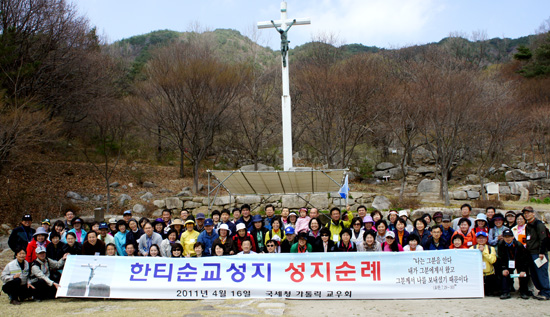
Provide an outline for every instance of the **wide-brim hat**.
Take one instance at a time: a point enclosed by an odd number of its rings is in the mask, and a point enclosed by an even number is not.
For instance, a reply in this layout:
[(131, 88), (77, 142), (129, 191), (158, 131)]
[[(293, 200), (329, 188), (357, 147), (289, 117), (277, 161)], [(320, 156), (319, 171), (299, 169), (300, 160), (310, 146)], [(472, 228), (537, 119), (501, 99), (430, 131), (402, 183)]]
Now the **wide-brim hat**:
[(262, 215), (255, 215), (252, 217), (252, 221), (253, 223), (258, 222), (262, 222), (263, 220), (261, 216)]
[(38, 227), (36, 231), (33, 236), (41, 235), (45, 235), (47, 236), (50, 234), (42, 227)]
[(222, 224), (218, 227), (217, 232), (219, 236), (219, 230), (227, 230), (228, 232), (228, 236), (231, 236), (231, 230), (230, 230), (228, 225), (226, 224)]
[[(184, 224), (182, 220), (180, 219), (174, 219), (170, 225), (170, 227), (171, 227), (175, 225), (179, 225), (183, 226)], [(187, 224), (187, 221), (191, 221), (194, 224), (193, 220), (187, 220), (185, 224)]]

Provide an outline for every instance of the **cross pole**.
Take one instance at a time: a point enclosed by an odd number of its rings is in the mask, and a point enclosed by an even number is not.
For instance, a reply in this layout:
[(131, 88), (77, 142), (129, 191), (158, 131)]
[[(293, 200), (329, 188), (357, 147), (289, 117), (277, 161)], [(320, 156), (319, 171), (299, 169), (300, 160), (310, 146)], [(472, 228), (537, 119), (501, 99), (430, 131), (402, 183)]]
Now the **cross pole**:
[(311, 23), (309, 18), (293, 19), (287, 19), (287, 5), (286, 1), (281, 1), (281, 19), (262, 22), (258, 22), (258, 29), (270, 28), (274, 28), (281, 34), (281, 51), (282, 73), (282, 87), (283, 91), (282, 98), (282, 113), (283, 145), (283, 158), (284, 170), (288, 171), (293, 169), (292, 152), (292, 137), (291, 114), (291, 101), (289, 89), (289, 80), (288, 57), (289, 42), (287, 33), (293, 25), (307, 25)]

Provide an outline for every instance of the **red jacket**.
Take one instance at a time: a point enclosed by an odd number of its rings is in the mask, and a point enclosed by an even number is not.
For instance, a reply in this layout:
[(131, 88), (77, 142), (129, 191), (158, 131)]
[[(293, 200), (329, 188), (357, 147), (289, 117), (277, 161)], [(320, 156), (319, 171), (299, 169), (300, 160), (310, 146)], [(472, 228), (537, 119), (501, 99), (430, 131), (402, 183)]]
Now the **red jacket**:
[(252, 247), (251, 248), (252, 251), (257, 252), (256, 246), (253, 236), (249, 233), (247, 232), (245, 237), (241, 238), (237, 233), (234, 237), (233, 235), (233, 244), (235, 249), (235, 253), (237, 253), (243, 251), (242, 248), (242, 243), (245, 238), (248, 237), (248, 239), (250, 239)]
[[(27, 254), (25, 259), (29, 264), (38, 258), (37, 257), (35, 251), (38, 246), (37, 243), (36, 239), (33, 239), (28, 245), (26, 250)], [(50, 242), (51, 241), (46, 240), (43, 246), (46, 248)]]

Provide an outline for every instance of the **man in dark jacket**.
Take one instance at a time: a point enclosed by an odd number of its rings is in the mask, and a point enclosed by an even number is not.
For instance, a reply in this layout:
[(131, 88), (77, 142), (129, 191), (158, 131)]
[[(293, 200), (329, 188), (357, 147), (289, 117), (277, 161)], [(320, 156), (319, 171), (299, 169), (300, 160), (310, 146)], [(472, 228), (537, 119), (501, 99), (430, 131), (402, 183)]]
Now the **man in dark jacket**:
[(248, 204), (243, 204), (241, 207), (241, 217), (236, 221), (235, 225), (241, 223), (245, 224), (247, 231), (250, 232), (253, 228), (252, 217), (250, 213), (251, 212), (250, 207)]
[(448, 249), (449, 245), (447, 241), (443, 238), (442, 237), (442, 229), (440, 226), (436, 225), (432, 227), (431, 232), (431, 237), (429, 237), (427, 241), (422, 246), (424, 250), (424, 251), (435, 250), (441, 250)]
[(22, 218), (21, 226), (13, 229), (8, 240), (8, 244), (11, 250), (14, 251), (22, 249), (26, 250), (28, 243), (33, 240), (33, 236), (35, 232), (35, 229), (31, 228), (32, 220), (32, 216), (29, 214), (25, 214)]
[[(525, 229), (526, 235), (526, 248), (530, 255), (531, 256), (530, 271), (531, 278), (535, 286), (539, 291), (539, 295), (533, 297), (540, 300), (550, 300), (550, 284), (548, 272), (548, 268), (546, 244), (546, 227), (540, 220), (536, 219), (534, 208), (527, 206), (522, 211), (527, 221), (527, 224)], [(538, 261), (546, 261), (543, 265)]]
[(515, 240), (513, 232), (509, 229), (505, 229), (503, 232), (503, 239), (498, 244), (498, 262), (502, 270), (502, 292), (501, 299), (507, 299), (511, 298), (510, 293), (511, 287), (513, 284), (513, 279), (509, 276), (515, 272), (516, 270), (519, 275), (520, 295), (522, 299), (529, 299), (528, 280), (529, 279), (528, 272), (531, 260), (531, 258), (529, 254), (522, 244)]

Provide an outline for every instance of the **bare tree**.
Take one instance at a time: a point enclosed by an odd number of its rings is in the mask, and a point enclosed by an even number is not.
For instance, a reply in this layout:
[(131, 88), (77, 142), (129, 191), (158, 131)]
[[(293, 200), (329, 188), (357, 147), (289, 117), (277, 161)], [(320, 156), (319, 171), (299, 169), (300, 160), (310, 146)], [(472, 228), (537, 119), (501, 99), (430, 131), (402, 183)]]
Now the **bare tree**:
[(90, 28), (86, 19), (78, 15), (76, 9), (63, 0), (8, 0), (0, 2), (0, 86), (6, 92), (5, 99), (11, 103), (32, 98), (36, 105), (50, 111), (50, 117), (62, 116), (69, 121), (80, 121), (86, 116), (87, 110), (92, 104), (89, 100), (98, 97), (97, 85), (113, 85), (100, 76), (104, 69), (97, 67), (97, 61), (100, 55), (100, 43), (94, 29)]
[(155, 125), (148, 125), (156, 129), (160, 125), (163, 131), (162, 136), (175, 143), (180, 149), (180, 173), (183, 174), (183, 162), (184, 156), (193, 163), (194, 191), (198, 192), (198, 181), (200, 164), (208, 155), (216, 135), (223, 121), (227, 109), (237, 103), (242, 95), (242, 86), (249, 78), (249, 68), (239, 64), (229, 64), (221, 62), (212, 52), (208, 44), (200, 41), (193, 41), (184, 43), (176, 43), (170, 46), (158, 49), (146, 68), (148, 79), (146, 91), (147, 108), (142, 108), (148, 115), (148, 120)]
[(383, 112), (384, 120), (381, 122), (386, 126), (386, 130), (392, 138), (402, 149), (400, 163), (402, 174), (400, 194), (400, 199), (402, 199), (407, 183), (408, 168), (411, 164), (413, 151), (424, 143), (421, 134), (425, 118), (425, 107), (420, 107), (415, 101), (415, 90), (416, 73), (413, 66), (411, 66), (412, 60), (398, 56), (394, 56), (394, 62), (387, 61), (392, 64), (391, 69), (392, 84), (387, 85), (388, 91), (391, 95)]
[(479, 117), (480, 108), (479, 103), (483, 91), (476, 74), (472, 69), (468, 61), (450, 56), (440, 49), (431, 47), (423, 55), (418, 70), (414, 99), (419, 107), (425, 107), (425, 112), (426, 123), (423, 127), (422, 134), (437, 165), (441, 179), (440, 198), (444, 200), (446, 205), (449, 205), (448, 181), (451, 174), (465, 157), (468, 147), (471, 142), (471, 135), (477, 132), (475, 119)]
[(56, 120), (50, 120), (47, 112), (40, 110), (29, 110), (31, 102), (26, 103), (19, 99), (19, 104), (7, 104), (0, 97), (0, 173), (7, 162), (11, 162), (20, 157), (23, 151), (33, 146), (50, 142), (55, 139), (60, 129), (60, 123)]
[(86, 132), (86, 137), (82, 138), (84, 142), (81, 149), (87, 160), (94, 168), (103, 179), (107, 193), (106, 212), (108, 215), (110, 208), (111, 194), (110, 189), (111, 177), (117, 167), (123, 152), (125, 140), (130, 124), (129, 118), (127, 112), (122, 103), (117, 104), (115, 100), (110, 103), (103, 103), (96, 105), (88, 117), (85, 123)]
[(324, 63), (317, 62), (304, 65), (297, 72), (297, 88), (300, 92), (299, 113), (307, 132), (304, 136), (304, 142), (320, 155), (329, 168), (348, 166), (357, 145), (363, 141), (371, 126), (378, 118), (381, 96), (384, 92), (383, 61), (378, 55), (365, 54), (355, 56), (343, 62), (337, 62), (328, 58)]
[(475, 119), (478, 124), (476, 127), (476, 133), (472, 134), (471, 150), (476, 160), (476, 173), (479, 178), (481, 189), (482, 198), (486, 200), (486, 191), (484, 185), (484, 180), (494, 166), (503, 159), (507, 151), (511, 137), (514, 133), (516, 128), (519, 123), (518, 117), (519, 109), (515, 105), (512, 82), (505, 82), (498, 78), (494, 73), (492, 76), (486, 76), (480, 84), (483, 88), (483, 94), (478, 106), (482, 110), (477, 112), (478, 117)]

